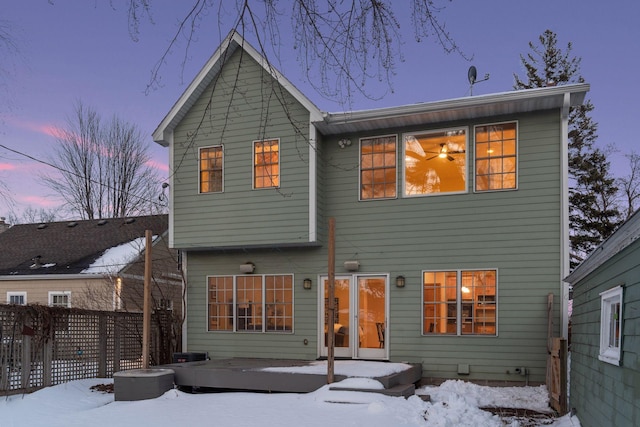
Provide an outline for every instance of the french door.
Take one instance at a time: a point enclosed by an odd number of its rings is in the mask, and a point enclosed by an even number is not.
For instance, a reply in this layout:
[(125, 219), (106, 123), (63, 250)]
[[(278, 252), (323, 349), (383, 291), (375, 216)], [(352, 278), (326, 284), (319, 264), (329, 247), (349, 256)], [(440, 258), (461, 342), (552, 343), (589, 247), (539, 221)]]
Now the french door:
[(327, 348), (328, 328), (333, 327), (335, 335), (335, 356), (343, 358), (388, 359), (388, 275), (347, 275), (335, 277), (334, 302), (336, 309), (334, 319), (329, 319), (327, 311), (328, 297), (328, 276), (322, 276), (320, 281), (321, 287), (319, 331), (321, 345), (320, 350), (321, 355), (326, 357), (328, 353)]

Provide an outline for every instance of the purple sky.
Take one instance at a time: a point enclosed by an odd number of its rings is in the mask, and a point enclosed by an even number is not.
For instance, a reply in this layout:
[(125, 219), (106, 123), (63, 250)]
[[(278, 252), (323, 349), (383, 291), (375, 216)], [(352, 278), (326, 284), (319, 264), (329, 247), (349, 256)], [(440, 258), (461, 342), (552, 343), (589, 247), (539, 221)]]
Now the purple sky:
[[(152, 142), (151, 133), (229, 31), (229, 26), (219, 26), (213, 11), (203, 20), (183, 74), (181, 70), (184, 42), (175, 49), (161, 73), (162, 87), (145, 94), (151, 71), (175, 33), (178, 21), (191, 7), (191, 1), (152, 0), (153, 24), (144, 19), (137, 43), (129, 35), (125, 0), (113, 0), (113, 8), (107, 1), (61, 0), (50, 2), (45, 0), (15, 1), (1, 0), (3, 4), (0, 19), (9, 25), (20, 54), (9, 58), (3, 57), (0, 63), (7, 73), (0, 76), (0, 144), (45, 161), (56, 141), (51, 132), (57, 127), (63, 127), (74, 112), (74, 103), (79, 100), (95, 109), (105, 118), (115, 114), (139, 126), (149, 142), (154, 164), (164, 177), (168, 175), (168, 151)], [(562, 48), (572, 41), (574, 55), (582, 58), (581, 73), (592, 87), (588, 96), (596, 107), (592, 116), (599, 125), (599, 146), (616, 143), (620, 152), (612, 156), (613, 173), (618, 176), (626, 174), (626, 163), (621, 156), (633, 150), (640, 152), (635, 125), (639, 117), (640, 27), (637, 23), (640, 5), (636, 0), (621, 0), (614, 3), (592, 0), (573, 1), (541, 0), (526, 2), (507, 0), (464, 1), (453, 0), (440, 15), (456, 42), (473, 60), (468, 62), (456, 54), (445, 54), (431, 38), (416, 43), (407, 10), (398, 13), (403, 41), (404, 61), (398, 60), (393, 84), (394, 92), (377, 101), (355, 97), (351, 106), (357, 110), (409, 104), (469, 96), (467, 72), (470, 65), (477, 66), (479, 78), (490, 72), (490, 80), (475, 85), (473, 95), (510, 91), (513, 85), (513, 73), (525, 76), (518, 55), (529, 52), (528, 41), (535, 41), (544, 30), (550, 29), (557, 33)], [(8, 185), (16, 203), (13, 208), (0, 198), (0, 216), (7, 216), (12, 210), (18, 214), (27, 207), (53, 209), (60, 205), (60, 200), (39, 184), (38, 173), (47, 169), (45, 165), (0, 148), (0, 180)], [(279, 47), (281, 58), (276, 67), (323, 111), (343, 111), (345, 107), (320, 96), (310, 87), (285, 34)], [(289, 17), (283, 17), (281, 27), (285, 33), (290, 27)], [(372, 82), (370, 88), (374, 94), (384, 93)], [(59, 219), (70, 218), (61, 211)]]

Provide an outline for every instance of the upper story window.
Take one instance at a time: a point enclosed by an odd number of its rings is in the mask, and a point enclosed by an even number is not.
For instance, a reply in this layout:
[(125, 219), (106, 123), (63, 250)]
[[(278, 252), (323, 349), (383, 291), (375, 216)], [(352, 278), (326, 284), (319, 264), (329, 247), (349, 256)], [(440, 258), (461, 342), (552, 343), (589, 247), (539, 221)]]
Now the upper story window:
[(274, 188), (280, 186), (279, 139), (271, 139), (273, 140), (254, 141), (253, 166), (253, 188), (257, 189), (262, 188)]
[(478, 126), (475, 129), (475, 191), (487, 191), (516, 189), (517, 185), (517, 122), (506, 123)]
[(360, 139), (360, 200), (391, 198), (396, 198), (397, 184), (396, 160), (397, 144), (397, 138), (394, 134), (393, 136), (386, 136)]
[(223, 192), (223, 148), (222, 144), (217, 146), (200, 148), (200, 161), (199, 172), (200, 176), (199, 180), (200, 186), (200, 193)]
[(623, 290), (622, 286), (618, 286), (600, 294), (601, 298), (601, 323), (599, 360), (616, 365), (620, 365), (621, 355), (622, 322), (623, 302)]
[(452, 270), (450, 271), (423, 271), (423, 334), (474, 335), (496, 335), (497, 270)]
[(412, 133), (404, 135), (404, 196), (414, 196), (465, 192), (467, 188), (466, 181), (467, 155), (467, 134), (466, 127), (446, 130)]
[(27, 302), (27, 293), (25, 292), (13, 292), (9, 291), (8, 293), (7, 291), (7, 304), (25, 305)]

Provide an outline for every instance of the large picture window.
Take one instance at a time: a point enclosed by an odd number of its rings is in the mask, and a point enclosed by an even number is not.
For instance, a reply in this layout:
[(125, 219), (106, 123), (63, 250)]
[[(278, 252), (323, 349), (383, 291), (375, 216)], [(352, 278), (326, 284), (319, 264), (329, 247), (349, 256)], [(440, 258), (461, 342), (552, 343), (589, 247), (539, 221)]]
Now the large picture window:
[(254, 189), (263, 188), (270, 188), (279, 187), (280, 183), (279, 154), (279, 140), (273, 139), (274, 140), (254, 141), (254, 155), (253, 166), (254, 170), (253, 185)]
[(362, 139), (360, 142), (360, 200), (392, 198), (396, 198), (397, 184), (397, 176), (396, 167), (397, 137), (395, 136), (387, 136)]
[(497, 279), (497, 270), (451, 270), (449, 271), (423, 271), (423, 334), (428, 335), (434, 334), (445, 335), (496, 335)]
[(199, 158), (200, 157), (199, 173), (200, 175), (199, 181), (200, 189), (200, 193), (223, 192), (223, 148), (221, 145), (210, 147), (200, 148)]
[(480, 126), (475, 127), (475, 191), (490, 191), (515, 189), (517, 185), (517, 126), (515, 122)]
[(465, 128), (449, 129), (449, 130), (414, 133), (404, 135), (404, 196), (415, 196), (448, 193), (458, 193), (467, 191), (466, 181), (467, 155), (467, 132)]
[(600, 343), (599, 360), (616, 365), (620, 365), (621, 355), (622, 322), (623, 302), (623, 288), (618, 286), (600, 294), (601, 298), (601, 322)]
[(208, 278), (208, 331), (263, 332), (282, 332), (289, 333), (293, 331), (293, 275), (244, 275), (240, 276), (212, 276)]

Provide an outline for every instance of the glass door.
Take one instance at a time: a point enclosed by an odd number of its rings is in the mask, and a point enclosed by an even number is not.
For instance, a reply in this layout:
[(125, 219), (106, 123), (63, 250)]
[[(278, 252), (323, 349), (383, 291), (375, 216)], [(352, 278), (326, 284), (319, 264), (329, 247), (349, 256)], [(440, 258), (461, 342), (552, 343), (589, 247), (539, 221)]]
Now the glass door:
[(335, 339), (335, 357), (348, 358), (388, 359), (387, 345), (388, 275), (336, 276), (335, 280), (334, 299), (336, 310), (334, 319), (330, 320), (327, 312), (328, 298), (328, 280), (326, 276), (321, 278), (322, 287), (321, 291), (322, 295), (320, 311), (322, 317), (321, 341), (321, 356), (327, 357), (328, 328), (333, 327)]

